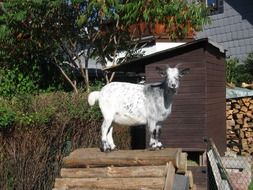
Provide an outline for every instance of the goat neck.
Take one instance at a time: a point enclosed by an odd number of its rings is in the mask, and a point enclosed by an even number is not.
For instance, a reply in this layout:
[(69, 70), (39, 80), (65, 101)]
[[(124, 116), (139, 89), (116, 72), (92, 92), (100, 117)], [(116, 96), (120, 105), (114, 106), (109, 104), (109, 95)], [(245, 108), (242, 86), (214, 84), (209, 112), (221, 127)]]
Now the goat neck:
[(161, 84), (161, 86), (163, 90), (164, 100), (164, 104), (166, 109), (170, 107), (169, 106), (171, 105), (174, 95), (177, 93), (177, 89), (173, 88), (170, 88), (167, 83), (166, 78)]

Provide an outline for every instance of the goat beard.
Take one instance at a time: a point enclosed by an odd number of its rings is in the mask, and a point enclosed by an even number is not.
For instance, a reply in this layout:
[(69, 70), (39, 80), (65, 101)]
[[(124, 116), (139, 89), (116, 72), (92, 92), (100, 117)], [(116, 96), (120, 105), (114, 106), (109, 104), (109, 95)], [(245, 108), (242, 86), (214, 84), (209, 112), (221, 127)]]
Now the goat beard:
[(173, 94), (177, 94), (177, 88), (169, 88), (168, 90), (168, 94), (175, 95)]

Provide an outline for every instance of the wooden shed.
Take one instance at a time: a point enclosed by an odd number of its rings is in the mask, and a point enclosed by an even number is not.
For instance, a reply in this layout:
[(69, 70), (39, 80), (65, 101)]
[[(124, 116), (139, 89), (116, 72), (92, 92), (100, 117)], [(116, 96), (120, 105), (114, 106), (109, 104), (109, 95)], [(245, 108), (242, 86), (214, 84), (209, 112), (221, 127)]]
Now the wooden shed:
[(225, 53), (223, 49), (208, 39), (206, 38), (186, 43), (182, 45), (133, 60), (127, 63), (112, 67), (106, 70), (114, 71), (142, 73), (145, 75), (146, 83), (156, 82), (162, 80), (155, 68), (158, 66), (164, 68), (168, 65), (172, 67), (181, 62), (181, 67), (185, 67), (190, 68), (190, 73), (182, 79), (178, 93), (175, 98), (172, 109), (172, 113), (169, 117), (163, 124), (161, 139), (165, 147), (181, 148), (185, 151), (190, 152), (204, 152), (206, 148), (203, 138), (212, 138), (214, 141), (220, 153), (223, 154), (226, 148), (226, 124), (225, 109), (226, 105), (225, 90)]

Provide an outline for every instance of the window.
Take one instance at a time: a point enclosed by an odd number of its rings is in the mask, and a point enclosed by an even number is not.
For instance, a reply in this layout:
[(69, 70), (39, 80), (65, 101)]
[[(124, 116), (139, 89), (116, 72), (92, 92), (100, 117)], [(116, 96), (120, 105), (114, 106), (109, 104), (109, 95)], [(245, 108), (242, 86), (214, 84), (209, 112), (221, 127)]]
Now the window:
[(211, 15), (216, 14), (223, 13), (223, 0), (206, 0), (206, 4), (208, 8), (209, 6), (210, 10), (210, 13)]

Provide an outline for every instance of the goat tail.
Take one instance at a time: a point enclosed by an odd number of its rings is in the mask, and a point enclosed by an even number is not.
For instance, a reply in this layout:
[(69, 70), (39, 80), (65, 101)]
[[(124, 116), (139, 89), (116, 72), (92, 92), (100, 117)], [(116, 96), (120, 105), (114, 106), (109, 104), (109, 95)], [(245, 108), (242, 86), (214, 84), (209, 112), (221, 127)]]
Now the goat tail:
[(99, 97), (100, 92), (98, 91), (95, 91), (91, 92), (88, 96), (88, 102), (90, 106), (93, 106), (95, 104)]

